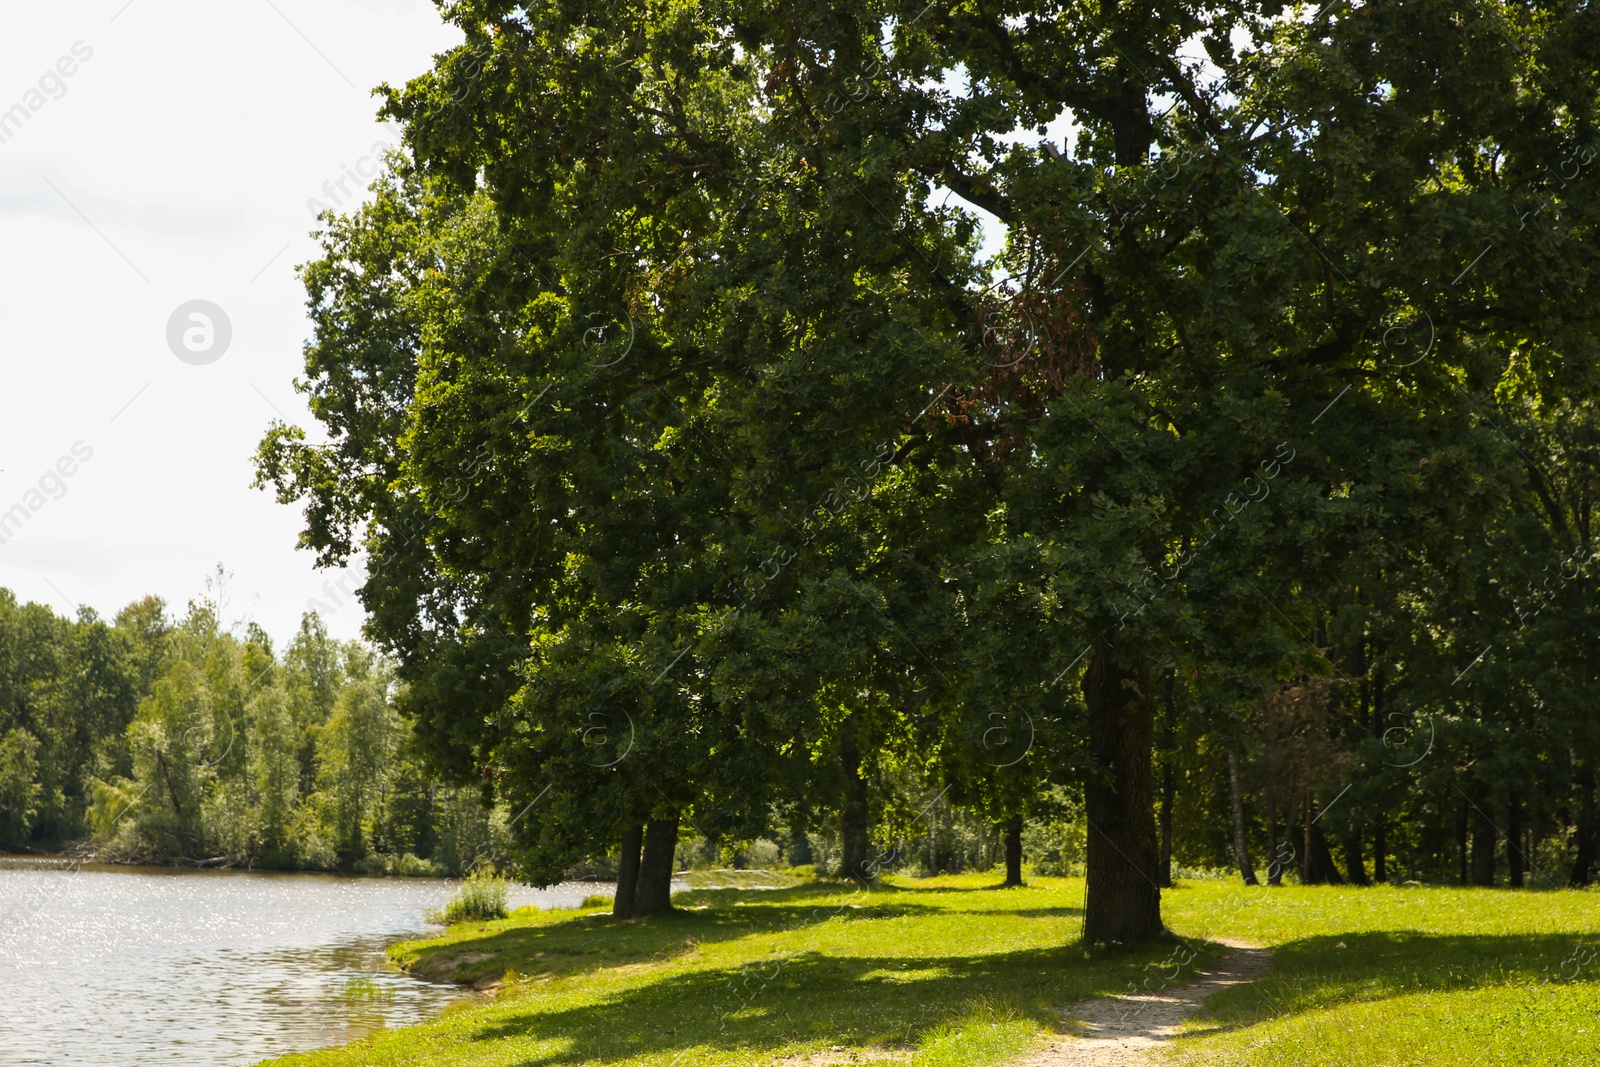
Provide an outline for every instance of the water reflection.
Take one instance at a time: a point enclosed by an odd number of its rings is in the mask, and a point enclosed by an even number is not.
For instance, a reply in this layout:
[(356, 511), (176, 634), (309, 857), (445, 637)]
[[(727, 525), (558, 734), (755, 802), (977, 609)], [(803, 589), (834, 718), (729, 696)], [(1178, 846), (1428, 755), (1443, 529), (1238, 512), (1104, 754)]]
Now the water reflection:
[[(389, 968), (382, 949), (395, 938), (427, 932), (426, 912), (447, 902), (457, 884), (441, 880), (347, 878), (323, 875), (56, 867), (0, 862), (0, 1064), (138, 1067), (148, 1064), (250, 1064), (266, 1057), (354, 1040), (385, 1028), (415, 1023), (474, 993), (412, 979)], [(571, 907), (607, 886), (567, 882), (544, 891), (521, 888), (512, 893), (513, 906)]]

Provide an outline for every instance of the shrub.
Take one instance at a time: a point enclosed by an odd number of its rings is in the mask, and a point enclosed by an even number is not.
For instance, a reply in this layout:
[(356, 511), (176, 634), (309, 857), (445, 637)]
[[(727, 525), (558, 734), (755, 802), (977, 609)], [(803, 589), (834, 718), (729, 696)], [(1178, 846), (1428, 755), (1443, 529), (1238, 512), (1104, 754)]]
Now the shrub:
[(816, 870), (830, 876), (837, 872), (842, 853), (842, 848), (836, 830), (830, 833), (814, 833), (807, 835)]
[(457, 894), (446, 906), (439, 918), (446, 923), (501, 919), (507, 916), (507, 880), (495, 873), (486, 871), (474, 871), (463, 882)]
[(721, 861), (720, 849), (704, 837), (698, 836), (682, 839), (678, 842), (675, 852), (675, 871), (698, 870), (706, 870), (716, 867)]
[(747, 845), (742, 851), (740, 857), (745, 868), (763, 870), (774, 870), (778, 868), (780, 859), (779, 849), (775, 842), (764, 839), (759, 839)]
[(436, 877), (444, 873), (436, 863), (418, 857), (408, 852), (402, 854), (391, 863), (390, 873), (403, 877)]
[(1023, 839), (1024, 857), (1040, 875), (1079, 876), (1083, 875), (1086, 847), (1086, 824), (1079, 820), (1030, 821), (1024, 826)]

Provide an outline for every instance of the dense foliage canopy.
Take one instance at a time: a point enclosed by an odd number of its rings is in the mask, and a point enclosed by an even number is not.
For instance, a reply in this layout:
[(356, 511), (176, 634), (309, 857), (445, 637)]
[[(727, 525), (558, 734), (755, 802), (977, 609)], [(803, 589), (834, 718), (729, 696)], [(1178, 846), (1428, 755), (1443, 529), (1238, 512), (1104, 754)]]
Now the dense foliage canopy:
[[(327, 222), (323, 257), (305, 269), (315, 330), (303, 384), (326, 441), (278, 425), (262, 445), (261, 478), (307, 506), (305, 542), (329, 562), (363, 556), (372, 636), (396, 657), (409, 712), (446, 771), (491, 780), (514, 809), (523, 871), (546, 880), (586, 853), (614, 851), (658, 875), (682, 824), (729, 839), (839, 814), (843, 871), (868, 878), (925, 816), (909, 782), (998, 823), (1078, 797), (1087, 837), (1089, 939), (1131, 939), (1159, 931), (1159, 886), (1177, 829), (1223, 845), (1250, 879), (1250, 841), (1271, 840), (1270, 878), (1293, 850), (1305, 879), (1339, 877), (1327, 839), (1340, 838), (1352, 878), (1404, 851), (1410, 870), (1439, 872), (1453, 849), (1491, 880), (1501, 839), (1514, 881), (1551, 837), (1581, 882), (1593, 867), (1596, 717), (1587, 706), (1594, 638), (1596, 310), (1586, 285), (1594, 265), (1600, 28), (1585, 4), (1035, 3), (460, 2), (440, 6), (466, 40), (385, 102), (406, 140), (368, 207)], [(1196, 826), (1174, 823), (1176, 794), (1205, 797)]]

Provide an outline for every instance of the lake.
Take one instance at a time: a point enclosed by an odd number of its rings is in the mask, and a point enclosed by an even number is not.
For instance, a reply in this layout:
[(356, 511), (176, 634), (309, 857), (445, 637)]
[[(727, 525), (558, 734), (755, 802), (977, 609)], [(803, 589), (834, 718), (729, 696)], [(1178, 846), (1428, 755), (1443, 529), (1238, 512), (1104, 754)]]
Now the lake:
[[(395, 939), (434, 931), (424, 916), (450, 899), (459, 883), (447, 880), (355, 878), (330, 875), (55, 866), (29, 861), (0, 861), (0, 1064), (124, 1067), (252, 1064), (264, 1058), (354, 1040), (378, 1030), (418, 1022), (474, 993), (412, 979), (388, 967), (382, 948)], [(610, 885), (564, 883), (542, 891), (515, 886), (512, 906), (574, 907), (592, 893), (610, 893)]]

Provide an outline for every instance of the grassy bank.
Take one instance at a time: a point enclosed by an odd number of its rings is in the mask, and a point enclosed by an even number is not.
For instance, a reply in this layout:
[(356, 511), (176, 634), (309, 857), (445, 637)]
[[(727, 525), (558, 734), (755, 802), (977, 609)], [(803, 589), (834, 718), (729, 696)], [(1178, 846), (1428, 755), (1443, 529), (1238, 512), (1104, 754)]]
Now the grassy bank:
[(1226, 932), (1273, 947), (1272, 972), (1251, 986), (1227, 991), (1212, 999), (1208, 1018), (1178, 1043), (1177, 1059), (1188, 1064), (1426, 1067), (1600, 1064), (1600, 893), (1567, 891), (1516, 892), (1447, 888), (1291, 888), (1269, 892), (1211, 884), (1173, 895), (1180, 927), (1198, 934)]
[(457, 925), (440, 938), (398, 946), (395, 958), (418, 975), (501, 987), (494, 1003), (461, 1009), (427, 1025), (385, 1035), (357, 1046), (286, 1058), (284, 1065), (492, 1064), (767, 1065), (779, 1060), (810, 1066), (872, 1059), (929, 1066), (1001, 1063), (1028, 1048), (1052, 1021), (1046, 1006), (1125, 988), (1172, 952), (1169, 947), (1133, 956), (1110, 956), (1074, 947), (1081, 919), (1082, 882), (1046, 878), (1025, 889), (999, 890), (993, 875), (951, 877), (863, 892), (821, 883), (776, 890), (696, 890), (676, 897), (684, 914), (656, 922), (617, 922), (598, 908), (575, 912), (520, 912), (501, 922)]
[(1276, 964), (1266, 980), (1217, 997), (1214, 1015), (1176, 1045), (1174, 1056), (1196, 1063), (1326, 1064), (1589, 1063), (1600, 1061), (1600, 1026), (1593, 983), (1600, 959), (1585, 959), (1584, 947), (1600, 947), (1600, 895), (1440, 889), (1246, 889), (1227, 883), (1192, 883), (1166, 894), (1166, 916), (1185, 944), (1113, 954), (1076, 947), (1082, 900), (1081, 880), (1037, 878), (1025, 889), (998, 890), (992, 874), (897, 883), (868, 894), (825, 883), (762, 891), (698, 890), (678, 895), (682, 915), (655, 922), (616, 922), (599, 907), (575, 912), (522, 911), (503, 921), (460, 924), (438, 938), (396, 946), (395, 959), (418, 975), (498, 989), (495, 1000), (463, 1007), (432, 1023), (379, 1036), (358, 1045), (286, 1058), (279, 1064), (342, 1067), (390, 1065), (805, 1065), (895, 1061), (920, 1066), (1006, 1064), (1059, 1025), (1050, 1008), (1087, 996), (1177, 980), (1193, 945), (1200, 953), (1183, 971), (1206, 962), (1206, 938), (1233, 937), (1273, 946)]

